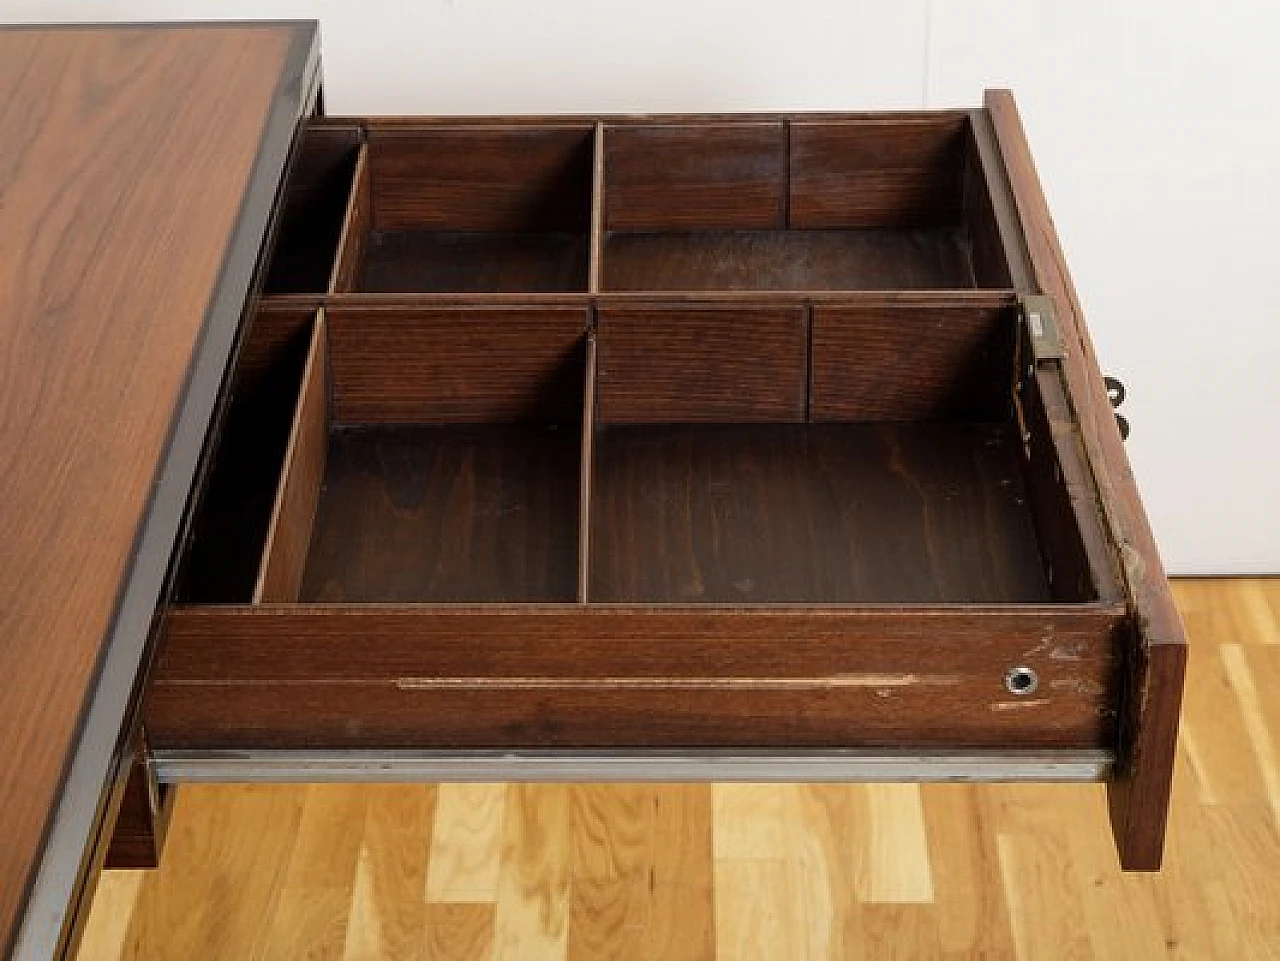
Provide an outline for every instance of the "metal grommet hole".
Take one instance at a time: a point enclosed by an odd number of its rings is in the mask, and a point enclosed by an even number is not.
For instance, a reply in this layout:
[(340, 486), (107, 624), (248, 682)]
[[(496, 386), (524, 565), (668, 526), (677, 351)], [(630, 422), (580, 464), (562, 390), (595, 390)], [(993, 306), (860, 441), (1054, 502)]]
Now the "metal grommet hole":
[(1038, 675), (1032, 668), (1024, 666), (1017, 666), (1009, 669), (1006, 673), (1004, 679), (1006, 688), (1012, 695), (1026, 695), (1034, 693), (1038, 686)]

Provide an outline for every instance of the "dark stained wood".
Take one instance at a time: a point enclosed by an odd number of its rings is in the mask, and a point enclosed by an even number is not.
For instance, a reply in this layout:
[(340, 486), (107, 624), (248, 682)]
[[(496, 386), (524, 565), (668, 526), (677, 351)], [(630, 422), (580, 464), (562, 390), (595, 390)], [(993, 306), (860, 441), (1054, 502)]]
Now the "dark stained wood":
[(1014, 283), (992, 197), (992, 186), (988, 183), (987, 164), (995, 168), (999, 165), (998, 150), (989, 131), (990, 120), (984, 111), (975, 111), (967, 130), (963, 192), (963, 216), (969, 240), (970, 259), (976, 287), (1008, 288), (1019, 286)]
[(104, 865), (108, 869), (145, 869), (158, 867), (176, 797), (173, 786), (159, 784), (147, 763), (148, 747), (140, 730), (134, 742), (133, 757)]
[(922, 112), (918, 110), (809, 111), (795, 113), (747, 111), (738, 112), (510, 115), (499, 117), (491, 115), (383, 115), (355, 118), (334, 116), (319, 119), (320, 124), (348, 125), (359, 122), (372, 130), (394, 130), (442, 127), (492, 127), (496, 124), (513, 127), (535, 127), (553, 125), (590, 125), (600, 122), (612, 127), (650, 127), (657, 126), (738, 125), (753, 126), (761, 124), (795, 122), (847, 123), (853, 121), (890, 123), (894, 122), (919, 123), (922, 118), (943, 121), (950, 118), (959, 123), (967, 119), (969, 112), (966, 108), (947, 108)]
[(1021, 479), (1017, 433), (1001, 425), (882, 424), (874, 425), (710, 425), (607, 428), (596, 441), (591, 598), (596, 602), (773, 604), (798, 603), (955, 603), (1040, 602), (1049, 598)]
[(901, 229), (878, 228), (846, 230), (791, 230), (701, 231), (650, 233), (614, 232), (606, 236), (603, 257), (605, 291), (677, 290), (829, 290), (960, 289), (974, 286), (974, 273), (969, 261), (967, 237), (960, 228)]
[(343, 293), (357, 290), (360, 272), (363, 268), (366, 247), (372, 227), (372, 194), (368, 145), (362, 143), (352, 180), (351, 190), (339, 237), (333, 273), (330, 283), (330, 292)]
[[(172, 613), (146, 706), (147, 728), (155, 748), (460, 747), (856, 746), (875, 747), (1101, 747), (1110, 743), (1115, 720), (1108, 713), (1116, 673), (1112, 648), (1122, 609), (1028, 607), (1019, 609), (894, 608), (850, 611), (558, 608), (257, 607), (188, 609)], [(1040, 674), (1040, 690), (1030, 698), (1008, 694), (1002, 676), (1014, 663), (1030, 666)]]
[(1120, 770), (1110, 786), (1111, 815), (1122, 864), (1129, 870), (1156, 870), (1161, 864), (1186, 657), (1186, 640), (1106, 393), (1095, 353), (1038, 178), (1012, 96), (1008, 91), (989, 91), (986, 100), (1007, 170), (1039, 287), (1054, 299), (1068, 348), (1064, 368), (1080, 430), (1119, 556), (1134, 620), (1134, 634), (1126, 650), (1120, 726)]
[(336, 306), (327, 311), (333, 396), (333, 421), (338, 424), (430, 424), (536, 421), (574, 425), (580, 420), (583, 389), (583, 341), (589, 321), (586, 307), (367, 308)]
[(785, 227), (786, 171), (785, 125), (781, 122), (720, 124), (711, 122), (693, 125), (605, 126), (604, 226), (606, 230), (773, 229)]
[(597, 122), (594, 129), (591, 208), (589, 246), (588, 291), (594, 295), (601, 290), (602, 264), (604, 236), (604, 195), (605, 173), (604, 132), (603, 124)]
[(327, 292), (329, 288), (361, 146), (362, 133), (359, 127), (324, 127), (305, 132), (290, 176), (281, 214), (281, 221), (264, 288), (266, 293)]
[(373, 127), (369, 134), (375, 231), (411, 230), (587, 233), (590, 225), (594, 128), (591, 124), (536, 127), (504, 124), (486, 127), (425, 127), (421, 130)]
[(250, 602), (254, 592), (297, 402), (299, 386), (308, 354), (316, 311), (304, 305), (266, 308), (250, 318), (229, 390), (230, 397), (211, 455), (212, 459), (180, 564), (173, 599), (180, 603), (205, 602), (211, 603)]
[(584, 379), (580, 465), (578, 532), (579, 536), (577, 601), (584, 605), (589, 599), (591, 526), (590, 522), (592, 493), (594, 484), (594, 446), (596, 427), (597, 342), (593, 333), (587, 339)]
[(331, 433), (324, 483), (300, 598), (305, 601), (346, 602), (430, 602), (573, 601), (578, 593), (579, 425), (483, 425), (467, 426), (384, 425), (342, 428)]
[(15, 934), (126, 582), (202, 331), (295, 35), (301, 27), (277, 26), (200, 29), (22, 29), (0, 32), (0, 355), (6, 367), (0, 379), (0, 537), (5, 560), (0, 565), (0, 740), (6, 745), (0, 785), (0, 952), (7, 952)]
[(375, 128), (369, 132), (368, 155), (370, 214), (357, 219), (344, 245), (343, 269), (335, 290), (381, 292), (586, 291), (589, 284), (589, 240), (593, 199), (594, 125), (507, 125), (482, 127)]
[(463, 292), (500, 291), (536, 292), (585, 291), (588, 285), (588, 232), (480, 231), (475, 232), (400, 230), (374, 233), (364, 241), (364, 262), (353, 289), (372, 292)]
[(789, 126), (790, 171), (788, 227), (811, 228), (957, 225), (961, 223), (965, 119), (945, 115), (911, 120), (855, 120), (831, 122), (791, 122)]
[(327, 354), (325, 326), (322, 317), (314, 325), (310, 349), (302, 375), (300, 391), (266, 538), (261, 567), (253, 597), (254, 603), (277, 603), (297, 600), (305, 566), (308, 546), (324, 474), (327, 446), (328, 414)]
[(931, 305), (884, 304), (861, 306), (815, 305), (812, 310), (811, 385), (808, 417), (815, 421), (1005, 421), (1009, 420), (1015, 337), (1019, 320), (1016, 308), (993, 306), (957, 306), (941, 300)]
[[(1114, 603), (1123, 600), (1123, 592), (1096, 505), (1096, 491), (1087, 475), (1078, 432), (1058, 376), (1040, 369), (1032, 379), (1024, 379), (1019, 394), (1018, 422), (1028, 435), (1024, 460), (1024, 476), (1045, 569), (1054, 599), (1064, 601), (1101, 600)], [(1060, 456), (1063, 451), (1075, 456)]]
[(601, 423), (720, 421), (803, 421), (805, 414), (807, 367), (807, 320), (803, 308), (779, 306), (704, 306), (654, 304), (599, 307), (597, 314), (598, 363), (597, 382), (598, 417)]

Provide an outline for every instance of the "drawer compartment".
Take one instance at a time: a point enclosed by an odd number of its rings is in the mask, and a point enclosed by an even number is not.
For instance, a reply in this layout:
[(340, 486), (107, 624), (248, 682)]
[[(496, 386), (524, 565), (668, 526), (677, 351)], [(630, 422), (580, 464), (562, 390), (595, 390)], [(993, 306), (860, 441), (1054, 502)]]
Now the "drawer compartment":
[(587, 290), (592, 194), (593, 127), (521, 125), (354, 128), (355, 145), (338, 153), (353, 131), (342, 122), (321, 124), (308, 131), (290, 192), (284, 231), (273, 256), (267, 288), (269, 293), (344, 292), (392, 293), (569, 292)]
[(362, 129), (356, 125), (314, 127), (303, 132), (283, 201), (283, 211), (271, 262), (264, 286), (266, 294), (323, 293), (333, 290), (340, 242), (348, 212), (349, 201), (357, 184), (363, 176)]
[[(170, 610), (146, 712), (149, 737), (157, 749), (917, 748), (1104, 749), (1113, 743), (1118, 638), (1129, 627), (1079, 464), (1059, 458), (1063, 400), (1044, 371), (1019, 371), (1021, 313), (1010, 297), (986, 294), (963, 303), (923, 296), (816, 305), (641, 303), (507, 305), (391, 304), (335, 296), (319, 311), (283, 304), (262, 310), (250, 330), (184, 572), (180, 604)], [(239, 400), (264, 402), (260, 420), (235, 409)], [(292, 394), (287, 429), (280, 398)]]
[(929, 116), (885, 116), (823, 121), (787, 120), (753, 123), (606, 126), (604, 130), (602, 290), (622, 291), (951, 289), (1009, 286), (1007, 266), (987, 254), (987, 239), (997, 230), (965, 113)]

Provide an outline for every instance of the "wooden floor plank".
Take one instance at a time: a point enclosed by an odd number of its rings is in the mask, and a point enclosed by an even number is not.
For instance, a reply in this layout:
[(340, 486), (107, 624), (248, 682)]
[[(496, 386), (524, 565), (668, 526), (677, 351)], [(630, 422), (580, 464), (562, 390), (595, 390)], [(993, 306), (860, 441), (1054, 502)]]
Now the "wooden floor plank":
[(931, 868), (922, 810), (919, 786), (914, 784), (869, 784), (862, 788), (868, 800), (867, 832), (864, 840), (870, 853), (864, 886), (859, 893), (860, 900), (866, 903), (928, 903), (934, 900)]
[(497, 892), (506, 797), (506, 784), (461, 783), (439, 785), (427, 876), (426, 900), (432, 902), (494, 902)]
[(507, 790), (501, 860), (494, 926), (494, 961), (562, 961), (567, 957), (572, 824), (569, 786), (512, 784)]
[(495, 906), (491, 903), (427, 903), (425, 907), (425, 935), (424, 940), (426, 961), (489, 961), (493, 954), (493, 943)]
[(425, 956), (424, 935), (426, 920), (426, 905), (421, 894), (424, 889), (436, 789), (422, 785), (371, 785), (367, 790), (365, 821), (345, 938), (344, 961), (371, 961), (382, 957), (418, 961)]

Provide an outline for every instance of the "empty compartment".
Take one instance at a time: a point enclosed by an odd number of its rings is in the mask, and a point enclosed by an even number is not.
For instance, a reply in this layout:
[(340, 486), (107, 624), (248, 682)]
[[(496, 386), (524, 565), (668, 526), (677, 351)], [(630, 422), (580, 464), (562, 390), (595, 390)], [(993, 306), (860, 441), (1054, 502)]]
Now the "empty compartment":
[(512, 126), (373, 127), (369, 134), (368, 212), (348, 238), (340, 290), (376, 292), (562, 292), (587, 290), (594, 139), (593, 126)]
[(597, 336), (597, 424), (593, 455), (589, 599), (595, 601), (728, 604), (987, 603), (1093, 600), (1100, 595), (1068, 486), (1055, 466), (1052, 440), (1024, 446), (1013, 397), (1018, 311), (1007, 305), (893, 305), (804, 308), (656, 305), (601, 308)]
[[(290, 395), (288, 423), (280, 430), (277, 404), (270, 408), (270, 431), (248, 418), (229, 420), (214, 453), (219, 490), (205, 498), (196, 516), (208, 557), (189, 556), (188, 566), (200, 561), (181, 600), (203, 602), (430, 602), (573, 601), (577, 598), (581, 443), (587, 320), (584, 308), (520, 307), (423, 309), (364, 307), (330, 309), (305, 326), (310, 339), (304, 361), (276, 356), (271, 396)], [(222, 588), (214, 575), (220, 560), (235, 568), (234, 586)], [(254, 510), (237, 516), (236, 496), (248, 486)], [(263, 510), (264, 475), (275, 472)], [(270, 433), (269, 457), (257, 436)]]
[(263, 290), (268, 294), (323, 293), (330, 290), (341, 235), (356, 175), (361, 148), (362, 131), (356, 126), (320, 126), (306, 129), (301, 136), (289, 177), (277, 236)]
[(173, 591), (177, 603), (246, 603), (252, 599), (281, 470), (288, 450), (300, 382), (307, 360), (317, 313), (313, 308), (261, 307), (248, 319), (226, 394), (227, 401), (215, 420), (211, 455), (196, 485), (197, 506), (185, 538)]
[(1009, 286), (986, 184), (969, 119), (959, 112), (927, 115), (891, 115), (833, 120), (743, 121), (678, 125), (619, 125), (604, 129), (604, 223), (602, 289), (616, 291), (948, 289)]

